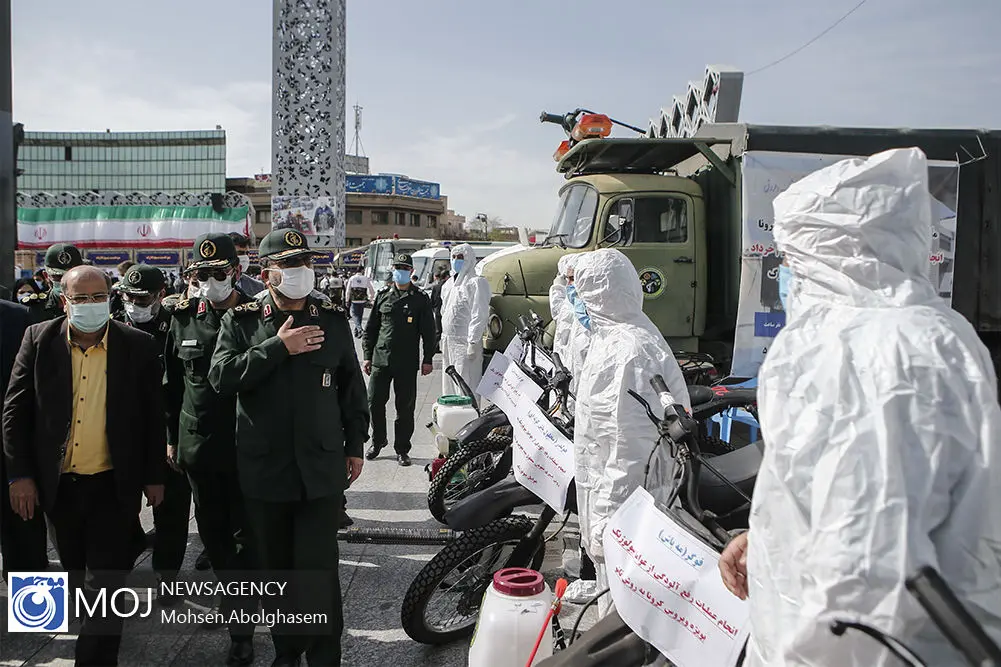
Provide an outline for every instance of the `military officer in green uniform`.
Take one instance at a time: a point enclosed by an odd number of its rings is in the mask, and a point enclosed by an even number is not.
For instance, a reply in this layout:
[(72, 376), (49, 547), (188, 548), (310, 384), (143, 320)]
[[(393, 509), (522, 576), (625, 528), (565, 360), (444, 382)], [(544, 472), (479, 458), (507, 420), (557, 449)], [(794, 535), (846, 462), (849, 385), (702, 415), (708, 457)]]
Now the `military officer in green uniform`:
[[(209, 383), (208, 375), (221, 321), (226, 312), (253, 299), (233, 287), (241, 274), (233, 240), (227, 234), (215, 233), (200, 236), (194, 242), (193, 260), (187, 271), (198, 296), (181, 299), (166, 306), (172, 316), (165, 347), (168, 441), (168, 456), (188, 477), (194, 501), (198, 530), (218, 579), (223, 583), (240, 579), (239, 571), (254, 570), (255, 564), (237, 474), (235, 445), (236, 397), (219, 395)], [(253, 624), (234, 622), (229, 624), (231, 643), (227, 665), (250, 665), (253, 661)], [(253, 613), (259, 602), (251, 597), (227, 596), (221, 599), (220, 612), (228, 618), (234, 609)]]
[(282, 228), (266, 235), (259, 248), (267, 292), (254, 302), (235, 307), (223, 320), (209, 375), (212, 386), (224, 396), (237, 396), (237, 459), (241, 485), (266, 580), (291, 580), (283, 598), (264, 598), (265, 609), (328, 614), (326, 625), (303, 626), (276, 625), (270, 630), (276, 653), (275, 665), (298, 665), (304, 652), (309, 665), (340, 665), (343, 622), (338, 571), (339, 554), (336, 529), (342, 508), (344, 489), (361, 474), (363, 445), (367, 437), (369, 420), (364, 384), (344, 308), (311, 295), (315, 280), (311, 250), (300, 232)]
[[(396, 419), (394, 447), (399, 465), (409, 467), (415, 416), (418, 366), (423, 376), (432, 373), (432, 358), (435, 351), (435, 327), (433, 311), (429, 298), (412, 283), (413, 261), (409, 254), (401, 253), (394, 258), (392, 282), (377, 293), (364, 333), (364, 371), (371, 376), (368, 389), (368, 398), (372, 421), (372, 443), (365, 456), (374, 460), (388, 443), (385, 406), (388, 401), (391, 383), (395, 394)], [(419, 342), (424, 354), (420, 356)]]
[[(154, 525), (156, 533), (152, 557), (152, 566), (161, 582), (173, 582), (182, 565), (187, 545), (191, 498), (191, 493), (187, 477), (177, 466), (176, 460), (167, 459), (170, 467), (165, 480), (165, 493), (163, 502), (153, 509)], [(161, 301), (166, 295), (166, 278), (160, 269), (146, 264), (136, 264), (128, 269), (119, 284), (119, 291), (122, 301), (122, 309), (112, 314), (115, 319), (149, 334), (155, 338), (161, 350), (165, 349), (171, 318), (167, 308), (161, 307)], [(170, 606), (178, 602), (179, 598), (160, 587), (159, 603)]]
[(59, 295), (61, 291), (61, 280), (64, 273), (70, 269), (82, 265), (83, 261), (80, 250), (71, 244), (59, 243), (53, 245), (48, 248), (45, 255), (43, 277), (49, 292), (44, 293), (28, 295), (19, 301), (30, 309), (32, 321), (36, 323), (57, 318), (65, 314)]

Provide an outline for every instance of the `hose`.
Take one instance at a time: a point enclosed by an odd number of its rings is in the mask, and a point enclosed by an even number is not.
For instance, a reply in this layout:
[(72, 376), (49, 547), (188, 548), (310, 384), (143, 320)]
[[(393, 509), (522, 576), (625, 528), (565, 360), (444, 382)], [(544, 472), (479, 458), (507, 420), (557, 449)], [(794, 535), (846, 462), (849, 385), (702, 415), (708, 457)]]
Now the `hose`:
[(550, 625), (551, 620), (554, 614), (559, 612), (562, 598), (567, 588), (568, 584), (567, 579), (559, 578), (556, 583), (554, 592), (555, 596), (553, 602), (544, 622), (525, 667), (531, 667), (543, 640), (546, 632)]
[(611, 591), (607, 588), (598, 593), (585, 604), (581, 611), (572, 628), (568, 645), (572, 645), (576, 638), (579, 626), (588, 608), (595, 604), (599, 598)]

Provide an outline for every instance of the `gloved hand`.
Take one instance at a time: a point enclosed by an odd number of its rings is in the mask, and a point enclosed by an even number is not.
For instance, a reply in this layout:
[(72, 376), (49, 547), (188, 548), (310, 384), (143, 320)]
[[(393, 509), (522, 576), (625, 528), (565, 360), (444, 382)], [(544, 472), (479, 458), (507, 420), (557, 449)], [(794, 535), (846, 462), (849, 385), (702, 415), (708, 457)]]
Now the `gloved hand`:
[(475, 355), (479, 350), (480, 346), (475, 343), (470, 343), (467, 345), (466, 356), (471, 357)]
[(553, 281), (553, 286), (565, 288), (568, 285), (566, 277), (559, 273), (558, 272)]

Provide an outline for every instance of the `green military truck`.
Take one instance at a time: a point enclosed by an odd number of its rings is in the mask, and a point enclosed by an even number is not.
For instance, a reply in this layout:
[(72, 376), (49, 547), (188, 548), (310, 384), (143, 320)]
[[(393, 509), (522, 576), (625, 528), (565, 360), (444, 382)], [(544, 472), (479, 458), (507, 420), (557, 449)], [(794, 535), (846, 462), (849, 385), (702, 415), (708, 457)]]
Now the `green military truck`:
[(932, 255), (942, 296), (973, 323), (999, 364), (1001, 353), (1001, 131), (951, 130), (855, 129), (714, 124), (703, 126), (694, 138), (584, 139), (559, 157), (558, 169), (568, 180), (560, 190), (556, 217), (544, 242), (485, 262), (481, 270), (492, 290), (491, 312), (484, 344), (488, 352), (504, 348), (511, 339), (519, 315), (533, 311), (549, 317), (548, 292), (562, 254), (617, 246), (632, 260), (644, 287), (646, 312), (676, 351), (707, 352), (734, 374), (752, 375), (766, 352), (768, 342), (783, 325), (774, 277), (781, 259), (770, 244), (771, 198), (803, 175), (846, 156), (862, 156), (894, 148), (918, 146), (930, 157), (930, 184), (941, 223), (940, 253)]

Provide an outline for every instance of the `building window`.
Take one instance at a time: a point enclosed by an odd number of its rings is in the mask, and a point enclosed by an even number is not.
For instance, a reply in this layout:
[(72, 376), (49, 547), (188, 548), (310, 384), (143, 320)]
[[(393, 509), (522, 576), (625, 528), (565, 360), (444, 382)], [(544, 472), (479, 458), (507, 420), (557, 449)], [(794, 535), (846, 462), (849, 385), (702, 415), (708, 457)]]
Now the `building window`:
[(438, 216), (434, 215), (427, 215), (427, 226), (430, 228), (437, 228), (438, 222)]
[(272, 210), (262, 210), (257, 212), (257, 224), (265, 224), (270, 226), (272, 222)]
[(372, 224), (379, 225), (389, 225), (389, 215), (387, 211), (371, 211)]
[[(362, 211), (358, 210), (346, 210), (346, 224), (351, 225), (362, 225)], [(360, 245), (360, 239), (358, 239), (359, 243)]]
[(422, 216), (418, 213), (410, 213), (410, 226), (415, 227), (421, 227), (420, 217)]
[(400, 212), (395, 212), (395, 226), (406, 226), (406, 213)]
[(73, 157), (72, 146), (66, 146), (64, 150), (64, 161), (72, 161)]
[[(362, 238), (358, 237), (347, 237), (346, 240), (346, 247), (360, 247), (362, 244)], [(350, 210), (348, 213), (351, 214)]]

